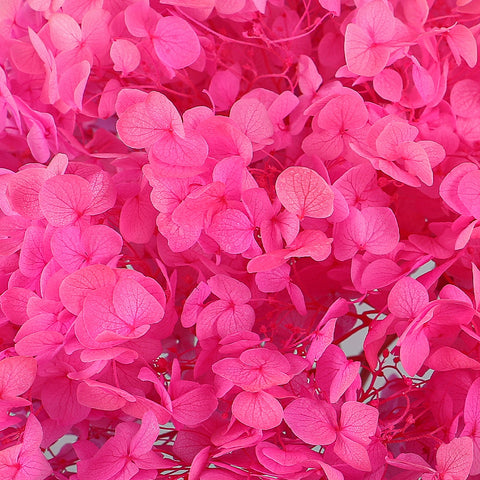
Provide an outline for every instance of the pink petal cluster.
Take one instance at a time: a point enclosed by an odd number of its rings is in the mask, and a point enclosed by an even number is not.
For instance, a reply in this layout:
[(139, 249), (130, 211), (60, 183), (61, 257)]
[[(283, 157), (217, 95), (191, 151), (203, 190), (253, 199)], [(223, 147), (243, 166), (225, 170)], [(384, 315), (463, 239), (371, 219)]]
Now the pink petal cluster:
[(0, 0), (0, 461), (0, 480), (242, 480), (457, 480), (480, 480), (480, 69), (480, 0)]

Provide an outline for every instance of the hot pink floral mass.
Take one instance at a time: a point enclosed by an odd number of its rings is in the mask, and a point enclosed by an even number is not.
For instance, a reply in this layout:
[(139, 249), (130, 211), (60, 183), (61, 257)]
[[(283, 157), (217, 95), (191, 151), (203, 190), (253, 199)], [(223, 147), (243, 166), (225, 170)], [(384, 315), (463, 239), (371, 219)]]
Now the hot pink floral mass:
[(480, 479), (480, 68), (477, 59), (480, 36), (480, 0), (0, 0), (0, 480), (19, 480), (455, 480)]

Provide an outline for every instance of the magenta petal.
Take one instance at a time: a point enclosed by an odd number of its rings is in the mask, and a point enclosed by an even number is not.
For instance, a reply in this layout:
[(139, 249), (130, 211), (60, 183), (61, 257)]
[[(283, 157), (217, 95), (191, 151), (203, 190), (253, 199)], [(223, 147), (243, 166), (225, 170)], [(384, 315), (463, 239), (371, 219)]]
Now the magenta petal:
[(259, 392), (242, 392), (235, 397), (232, 406), (232, 414), (241, 422), (248, 426), (259, 428), (263, 430), (267, 430), (275, 427), (279, 425), (283, 418), (283, 410), (278, 400), (266, 392), (261, 391)]
[(332, 406), (324, 402), (319, 402), (305, 398), (301, 398), (295, 400), (286, 407), (285, 412), (285, 420), (287, 424), (297, 436), (307, 443), (313, 445), (328, 445), (334, 442), (337, 436), (335, 428), (337, 424), (336, 414)]

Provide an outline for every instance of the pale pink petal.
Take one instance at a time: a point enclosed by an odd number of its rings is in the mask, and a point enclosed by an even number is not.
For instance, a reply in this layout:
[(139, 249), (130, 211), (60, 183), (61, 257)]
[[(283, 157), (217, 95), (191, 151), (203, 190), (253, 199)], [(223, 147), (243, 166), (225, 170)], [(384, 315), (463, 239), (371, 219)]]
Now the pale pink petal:
[(338, 260), (343, 261), (353, 257), (361, 247), (361, 246), (366, 244), (366, 225), (365, 218), (359, 210), (351, 208), (349, 217), (344, 221), (336, 225), (334, 233), (334, 255)]
[(240, 86), (240, 73), (232, 67), (230, 69), (217, 71), (212, 77), (210, 83), (208, 91), (216, 107), (219, 111), (226, 110), (230, 108), (237, 98)]
[[(61, 2), (63, 11), (69, 14), (78, 21), (79, 21), (87, 14), (90, 9), (96, 9), (101, 7), (103, 3), (102, 0), (63, 0)], [(53, 1), (53, 5), (58, 2)]]
[(286, 357), (276, 350), (272, 350), (265, 348), (255, 348), (246, 350), (241, 354), (239, 358), (242, 363), (251, 367), (257, 367), (262, 366), (262, 370), (264, 368), (272, 369), (271, 375), (275, 375), (275, 372), (286, 372), (290, 370), (290, 364)]
[(69, 311), (76, 315), (81, 311), (85, 299), (88, 293), (102, 287), (113, 286), (116, 280), (115, 274), (109, 267), (102, 265), (92, 265), (77, 271), (66, 277), (61, 284), (59, 293), (61, 301)]
[(374, 76), (373, 85), (376, 92), (384, 99), (394, 102), (399, 102), (401, 98), (403, 89), (403, 81), (401, 75), (396, 71), (391, 68), (387, 68)]
[(459, 136), (465, 141), (471, 143), (475, 142), (480, 141), (480, 119), (477, 117), (472, 118), (468, 118), (458, 117), (457, 122), (456, 130)]
[(86, 229), (82, 236), (82, 241), (84, 245), (86, 253), (86, 260), (88, 264), (107, 263), (113, 258), (120, 253), (123, 245), (123, 239), (115, 230), (105, 225), (93, 225)]
[(404, 277), (396, 283), (389, 293), (388, 302), (388, 307), (393, 314), (399, 317), (413, 319), (426, 307), (429, 302), (429, 297), (426, 288), (418, 281), (410, 277)]
[(450, 101), (453, 112), (461, 117), (472, 118), (478, 116), (480, 113), (480, 82), (469, 78), (460, 80), (453, 85), (450, 95)]
[(110, 79), (105, 85), (98, 106), (98, 114), (99, 118), (105, 119), (115, 114), (115, 107), (121, 87), (120, 82), (116, 79)]
[(288, 90), (286, 90), (276, 97), (268, 108), (268, 112), (270, 117), (276, 128), (276, 129), (280, 129), (284, 128), (284, 124), (283, 120), (299, 105), (299, 101), (298, 97)]
[(428, 356), (430, 351), (429, 341), (422, 328), (419, 332), (413, 332), (406, 336), (401, 345), (400, 352), (400, 359), (404, 368), (408, 375), (412, 376), (416, 375), (419, 370)]
[(330, 346), (333, 341), (337, 318), (331, 318), (320, 330), (315, 332), (311, 342), (310, 348), (308, 350), (306, 359), (312, 364), (320, 358), (324, 353), (326, 349)]
[(113, 411), (118, 409), (125, 405), (128, 402), (134, 402), (136, 398), (124, 390), (112, 386), (104, 383), (92, 380), (86, 380), (78, 385), (77, 397), (80, 404), (88, 407), (106, 411)]
[(444, 346), (439, 348), (429, 356), (426, 362), (429, 368), (433, 369), (435, 371), (449, 371), (459, 369), (463, 369), (480, 370), (480, 363), (474, 359), (456, 349), (451, 347)]
[(432, 168), (440, 164), (446, 157), (446, 153), (444, 147), (438, 143), (431, 141), (426, 140), (422, 141), (415, 142), (419, 145), (424, 149), (427, 154), (429, 162)]
[(310, 155), (318, 155), (321, 159), (326, 161), (334, 159), (341, 155), (344, 150), (345, 145), (342, 136), (333, 130), (320, 130), (319, 132), (314, 132), (306, 137), (302, 143), (302, 148), (304, 152)]
[(273, 127), (265, 107), (260, 101), (253, 99), (242, 99), (234, 103), (230, 111), (230, 117), (245, 135), (254, 143), (265, 145), (274, 132)]
[(68, 166), (68, 159), (67, 155), (59, 153), (52, 158), (49, 163), (47, 169), (51, 174), (56, 175), (60, 175), (64, 174)]
[(479, 202), (480, 196), (480, 170), (475, 170), (463, 176), (458, 185), (458, 198), (469, 210), (472, 216), (476, 218), (480, 218), (480, 206)]
[[(256, 382), (259, 375), (258, 371), (249, 367), (236, 358), (224, 358), (212, 364), (212, 370), (215, 374), (228, 380), (234, 384), (241, 386), (245, 390)], [(259, 391), (263, 389), (261, 388), (251, 390), (248, 388), (249, 391)]]
[(175, 16), (169, 16), (158, 19), (153, 38), (153, 44), (157, 55), (160, 60), (170, 67), (177, 69), (188, 67), (196, 61), (200, 54), (200, 45), (197, 34), (187, 22), (179, 17)]
[(360, 95), (353, 93), (351, 94), (338, 96), (329, 101), (316, 117), (316, 125), (322, 129), (334, 131), (342, 134), (351, 129), (359, 129), (366, 125), (368, 118), (368, 112)]
[(275, 292), (279, 292), (286, 288), (290, 281), (290, 266), (286, 264), (266, 272), (261, 272), (257, 273), (255, 277), (255, 281), (260, 291), (267, 293)]
[(136, 89), (132, 89), (129, 88), (125, 89), (121, 89), (118, 93), (115, 103), (115, 110), (120, 117), (129, 107), (130, 107), (136, 104), (145, 102), (148, 94), (142, 90)]
[(39, 11), (43, 11), (47, 10), (50, 6), (51, 0), (28, 0), (28, 3), (30, 7), (34, 10)]
[(336, 403), (357, 378), (359, 371), (359, 363), (348, 360), (344, 352), (337, 345), (329, 345), (321, 357), (317, 361), (317, 368), (316, 381), (320, 387), (328, 396), (330, 403)]
[(334, 452), (348, 465), (358, 470), (367, 472), (371, 471), (371, 464), (367, 450), (364, 446), (356, 442), (347, 436), (340, 435), (334, 445)]
[(32, 297), (36, 296), (34, 292), (28, 289), (17, 287), (9, 287), (0, 297), (0, 305), (3, 313), (9, 321), (16, 325), (21, 325), (26, 322), (29, 318), (27, 311), (28, 300)]
[(134, 280), (128, 279), (121, 279), (114, 288), (113, 293), (113, 303), (115, 311), (120, 318), (129, 324), (136, 327), (146, 324), (156, 323), (162, 319), (164, 315), (164, 309), (160, 304), (147, 290)]
[(248, 217), (241, 211), (234, 209), (228, 209), (217, 214), (213, 219), (207, 232), (219, 245), (222, 250), (231, 254), (239, 254), (245, 252), (250, 246), (254, 240), (253, 235), (254, 229)]
[(27, 142), (33, 157), (40, 163), (45, 163), (49, 160), (50, 156), (50, 149), (46, 138), (44, 129), (35, 122), (30, 129), (27, 135)]
[(186, 328), (193, 326), (196, 322), (198, 316), (203, 306), (203, 303), (210, 294), (211, 290), (207, 284), (201, 281), (195, 288), (192, 292), (187, 298), (184, 303), (181, 317), (181, 321), (182, 325)]
[(158, 436), (159, 432), (159, 426), (156, 417), (151, 411), (147, 411), (143, 416), (140, 428), (136, 434), (132, 437), (130, 445), (130, 451), (133, 456), (140, 456), (146, 454), (151, 451), (152, 447)]
[(342, 436), (346, 436), (356, 441), (365, 445), (370, 443), (370, 439), (376, 432), (379, 415), (377, 408), (359, 402), (349, 401), (343, 404), (341, 408), (341, 420), (340, 418), (341, 432)]
[(345, 53), (348, 69), (352, 72), (358, 75), (369, 76), (373, 76), (381, 72), (387, 64), (391, 49), (386, 46), (381, 44), (375, 45), (373, 39), (358, 25), (352, 23), (347, 26), (345, 34)]
[(68, 106), (75, 109), (82, 110), (83, 98), (87, 82), (91, 71), (91, 67), (88, 61), (84, 60), (67, 69), (61, 74), (58, 86), (60, 97)]
[[(338, 402), (343, 394), (349, 389), (358, 377), (360, 369), (360, 362), (356, 362), (346, 361), (338, 371), (332, 381), (330, 388), (330, 394), (329, 399), (332, 404)], [(319, 361), (322, 362), (323, 355)]]
[(460, 24), (456, 24), (447, 32), (447, 42), (458, 65), (460, 64), (462, 57), (466, 62), (471, 69), (477, 64), (477, 43), (475, 38), (470, 29), (465, 26)]
[(320, 402), (305, 398), (301, 398), (295, 400), (288, 405), (285, 410), (285, 420), (287, 424), (298, 437), (305, 442), (312, 445), (328, 445), (334, 442), (337, 437), (336, 432), (337, 419), (335, 411), (331, 405), (324, 402)]
[(110, 57), (114, 63), (113, 70), (121, 72), (124, 76), (134, 71), (140, 63), (141, 58), (140, 53), (135, 44), (128, 40), (124, 39), (118, 39), (113, 42), (110, 51)]
[(478, 308), (480, 304), (480, 271), (476, 265), (472, 263), (473, 284), (474, 296), (475, 302), (475, 306)]
[(196, 225), (180, 225), (174, 222), (169, 215), (158, 213), (156, 223), (160, 233), (168, 239), (168, 247), (174, 252), (182, 252), (187, 250), (195, 244), (199, 238), (202, 228)]
[(172, 401), (173, 415), (176, 420), (186, 425), (196, 425), (201, 423), (208, 419), (216, 409), (218, 404), (217, 400), (213, 392), (213, 388), (209, 385), (201, 385), (180, 396)]
[(152, 8), (150, 8), (149, 2), (143, 1), (138, 1), (128, 6), (125, 10), (125, 23), (128, 30), (134, 37), (145, 37), (153, 33), (158, 16), (157, 12)]
[(292, 243), (288, 247), (288, 251), (284, 254), (284, 259), (288, 259), (294, 257), (310, 257), (317, 261), (323, 261), (330, 255), (332, 239), (328, 238), (325, 233), (319, 230), (303, 230)]
[(244, 8), (246, 0), (224, 0), (221, 2), (216, 2), (215, 6), (218, 13), (222, 15), (230, 15), (238, 12)]
[(381, 258), (367, 264), (363, 271), (361, 278), (361, 282), (362, 288), (366, 291), (383, 287), (389, 285), (397, 280), (402, 276), (403, 272), (397, 263), (387, 258)]
[(84, 179), (76, 175), (68, 174), (54, 177), (45, 182), (40, 191), (39, 196), (40, 208), (45, 217), (51, 225), (58, 227), (71, 225), (78, 221), (83, 215), (89, 206), (92, 200), (92, 194), (88, 182)]
[[(225, 337), (234, 333), (251, 330), (255, 322), (255, 312), (251, 306), (247, 304), (235, 305), (227, 308), (218, 316), (217, 323), (217, 329), (218, 333), (221, 337)], [(226, 304), (228, 302), (220, 301)]]
[(429, 158), (425, 150), (419, 143), (413, 142), (404, 142), (398, 146), (398, 150), (397, 151), (399, 156), (404, 162), (405, 168), (407, 172), (418, 177), (423, 183), (429, 186), (433, 185), (433, 173), (429, 159)]
[(363, 4), (361, 8), (358, 9), (356, 20), (357, 24), (369, 32), (377, 43), (382, 42), (386, 42), (393, 38), (395, 31), (394, 17), (392, 12), (388, 6), (381, 0), (375, 0)]
[(84, 266), (86, 258), (86, 252), (81, 240), (81, 236), (80, 229), (75, 226), (70, 226), (68, 227), (58, 228), (51, 237), (51, 247), (53, 256), (60, 266), (70, 273), (74, 272)]
[(219, 274), (209, 278), (207, 282), (209, 287), (211, 288), (212, 293), (222, 300), (234, 303), (236, 305), (244, 304), (250, 301), (251, 297), (251, 291), (245, 284), (235, 279), (223, 274)]
[(251, 161), (253, 154), (253, 150), (252, 143), (247, 136), (240, 131), (229, 118), (218, 116), (212, 116), (202, 122), (197, 131), (207, 141), (209, 150), (209, 155), (217, 160), (221, 160), (227, 157), (241, 157), (247, 165)]
[(236, 157), (223, 159), (216, 165), (213, 171), (212, 176), (213, 181), (222, 182), (225, 186), (225, 197), (240, 200), (242, 189), (246, 188), (244, 184), (247, 173), (244, 166)]
[(28, 218), (42, 218), (43, 214), (40, 208), (39, 199), (39, 193), (43, 184), (51, 175), (46, 169), (41, 168), (24, 169), (12, 176), (8, 185), (7, 194), (12, 208), (19, 214)]
[(437, 463), (437, 471), (443, 476), (452, 480), (466, 480), (469, 476), (473, 458), (473, 448), (472, 439), (468, 437), (462, 437), (458, 438), (454, 438), (450, 443), (440, 445), (437, 451), (436, 457)]
[(466, 215), (470, 214), (469, 208), (462, 202), (459, 196), (459, 186), (460, 182), (464, 177), (477, 170), (478, 170), (477, 166), (472, 163), (462, 163), (450, 171), (443, 181), (440, 186), (440, 195), (447, 205), (454, 210), (458, 212)]
[[(414, 472), (420, 472), (424, 473), (429, 472), (436, 472), (420, 455), (412, 453), (403, 453), (398, 455), (395, 459), (391, 458), (387, 458), (386, 461), (388, 464), (396, 467)], [(433, 480), (434, 476), (431, 476), (426, 478), (428, 478)]]
[(63, 423), (72, 425), (76, 423), (80, 422), (86, 418), (90, 412), (90, 408), (79, 403), (77, 399), (77, 392), (78, 382), (65, 377), (57, 377), (48, 380), (49, 388), (43, 388), (41, 396), (42, 404), (50, 418), (57, 420)]
[[(157, 141), (152, 147), (152, 155), (150, 159), (154, 167), (156, 163), (161, 164), (166, 164), (184, 167), (197, 167), (203, 165), (208, 155), (208, 146), (203, 137), (192, 132), (184, 138), (166, 131), (163, 135), (159, 136)], [(160, 168), (160, 171), (164, 170)]]
[(19, 355), (24, 356), (32, 355), (33, 356), (42, 356), (40, 355), (51, 356), (56, 355), (57, 353), (63, 345), (65, 339), (63, 335), (55, 331), (41, 331), (39, 332), (33, 333), (22, 338), (17, 341), (15, 346), (15, 350)]
[(285, 256), (289, 251), (285, 249), (280, 250), (276, 250), (263, 255), (261, 255), (250, 260), (247, 266), (247, 271), (250, 273), (265, 272), (275, 268), (278, 268), (286, 262)]
[(302, 468), (300, 464), (304, 457), (301, 452), (288, 451), (289, 446), (284, 450), (272, 443), (266, 442), (261, 442), (256, 445), (255, 450), (258, 461), (266, 468), (273, 473), (286, 475), (289, 474), (293, 474), (302, 470)]
[(102, 170), (100, 170), (91, 175), (88, 176), (89, 188), (92, 198), (85, 213), (89, 215), (98, 215), (112, 208), (115, 204), (117, 193), (114, 185), (108, 173)]
[(414, 63), (412, 67), (412, 78), (414, 82), (415, 86), (417, 90), (424, 102), (431, 102), (435, 95), (435, 85), (433, 77), (427, 69), (416, 63)]
[(379, 154), (384, 157), (391, 160), (398, 158), (398, 147), (405, 142), (412, 142), (418, 136), (418, 129), (415, 127), (405, 122), (393, 121), (386, 125), (376, 139), (376, 147)]
[(153, 172), (145, 166), (143, 170), (153, 188), (150, 195), (153, 206), (160, 212), (166, 214), (171, 214), (188, 195), (190, 182), (186, 179), (166, 178), (155, 178)]
[(143, 189), (139, 194), (125, 201), (120, 213), (120, 219), (119, 226), (121, 234), (127, 242), (140, 243), (147, 243), (151, 238), (155, 230), (155, 224), (158, 213), (153, 206), (150, 200), (150, 189)]
[(87, 48), (94, 52), (96, 56), (100, 57), (107, 51), (111, 41), (111, 37), (109, 29), (110, 17), (110, 12), (107, 11), (101, 8), (91, 8), (83, 15), (81, 24), (82, 34), (82, 44)]
[(305, 167), (289, 167), (280, 174), (276, 181), (275, 188), (279, 199), (283, 206), (290, 212), (296, 214), (301, 220), (305, 217), (324, 218), (329, 216), (333, 211), (333, 201), (334, 195), (331, 188), (320, 175), (313, 170)]
[(36, 360), (30, 357), (19, 357), (8, 357), (0, 361), (0, 398), (5, 399), (9, 397), (15, 397), (24, 394), (31, 386), (35, 378), (37, 369), (37, 364)]
[(120, 138), (125, 144), (133, 148), (147, 148), (154, 144), (162, 135), (162, 125), (158, 126), (156, 119), (151, 117), (145, 103), (141, 102), (131, 106), (122, 112), (117, 123), (117, 130)]
[(480, 402), (478, 401), (480, 396), (480, 380), (476, 379), (470, 386), (465, 400), (464, 415), (465, 426), (462, 432), (462, 436), (467, 434), (473, 441), (473, 462), (470, 473), (473, 475), (480, 473), (480, 439), (478, 434), (480, 421)]
[(297, 66), (299, 87), (302, 93), (306, 95), (314, 95), (320, 86), (323, 80), (321, 75), (319, 74), (316, 66), (314, 62), (311, 58), (306, 55), (300, 55)]
[(361, 212), (365, 220), (366, 230), (366, 241), (365, 248), (368, 252), (379, 255), (390, 253), (397, 245), (400, 239), (399, 231), (397, 221), (392, 210), (385, 207), (367, 207)]
[(22, 273), (28, 277), (35, 277), (39, 276), (50, 259), (51, 255), (44, 244), (44, 237), (45, 231), (42, 227), (31, 226), (26, 230), (23, 244), (20, 252), (19, 263), (19, 268)]
[(50, 37), (54, 46), (60, 50), (71, 50), (79, 46), (82, 40), (82, 33), (79, 25), (72, 17), (64, 13), (54, 13), (49, 19), (48, 26), (49, 24)]

